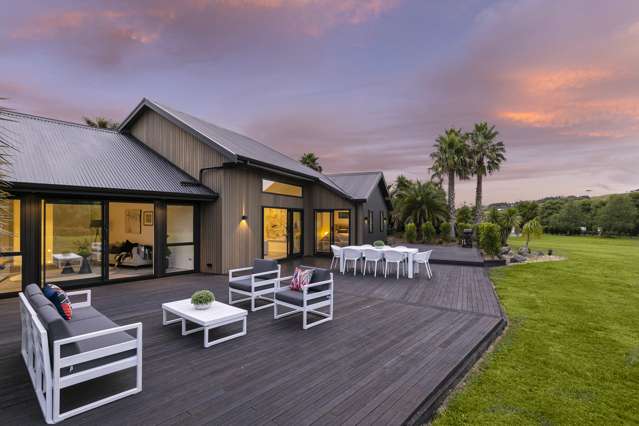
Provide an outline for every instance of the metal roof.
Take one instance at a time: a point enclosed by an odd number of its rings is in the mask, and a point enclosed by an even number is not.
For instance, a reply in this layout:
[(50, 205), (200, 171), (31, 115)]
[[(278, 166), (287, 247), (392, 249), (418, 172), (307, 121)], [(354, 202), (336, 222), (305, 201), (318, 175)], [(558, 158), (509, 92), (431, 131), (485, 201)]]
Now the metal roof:
[(12, 183), (15, 189), (42, 188), (63, 188), (74, 187), (78, 190), (122, 194), (129, 193), (134, 194), (149, 193), (171, 197), (196, 199), (205, 198), (212, 199), (217, 197), (216, 193), (201, 185), (193, 178), (135, 139), (116, 131), (96, 128), (22, 113), (10, 112), (2, 114), (1, 131), (15, 149), (9, 152), (11, 166), (7, 169), (8, 181)]
[(380, 183), (382, 183), (384, 199), (388, 197), (385, 180), (382, 172), (378, 171), (372, 172), (358, 172), (334, 174), (330, 174), (327, 176), (331, 179), (348, 193), (354, 199), (362, 201), (368, 199), (373, 191)]
[(346, 198), (351, 198), (349, 193), (342, 188), (329, 177), (312, 169), (289, 157), (251, 138), (218, 126), (186, 113), (179, 111), (144, 98), (122, 123), (119, 127), (120, 131), (126, 130), (144, 108), (149, 108), (224, 154), (231, 161), (246, 161), (250, 164), (261, 166), (271, 167), (317, 181)]

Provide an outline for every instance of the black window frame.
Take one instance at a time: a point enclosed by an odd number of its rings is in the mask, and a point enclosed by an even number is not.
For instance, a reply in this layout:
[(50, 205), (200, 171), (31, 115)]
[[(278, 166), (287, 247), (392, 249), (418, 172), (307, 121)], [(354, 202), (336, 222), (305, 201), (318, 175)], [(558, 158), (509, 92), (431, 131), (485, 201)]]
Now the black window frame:
[(368, 233), (370, 234), (374, 232), (374, 211), (372, 210), (368, 210)]

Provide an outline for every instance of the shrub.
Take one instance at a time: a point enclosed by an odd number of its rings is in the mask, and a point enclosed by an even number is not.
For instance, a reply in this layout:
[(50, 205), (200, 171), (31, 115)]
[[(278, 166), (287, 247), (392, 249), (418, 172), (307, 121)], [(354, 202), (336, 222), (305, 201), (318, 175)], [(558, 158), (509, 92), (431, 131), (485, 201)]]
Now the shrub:
[(456, 235), (459, 240), (460, 240), (463, 235), (464, 230), (469, 229), (473, 230), (473, 224), (469, 223), (465, 223), (463, 222), (461, 223), (457, 223), (456, 226)]
[(495, 256), (499, 254), (501, 241), (501, 231), (499, 225), (489, 222), (485, 222), (478, 225), (478, 236), (479, 246), (487, 255)]
[(433, 225), (430, 221), (426, 221), (428, 222), (423, 223), (421, 227), (422, 236), (424, 241), (426, 242), (430, 242), (433, 240), (436, 233), (435, 229)]
[(446, 222), (442, 222), (440, 226), (440, 232), (443, 240), (448, 241), (450, 237), (450, 233), (451, 227), (450, 223)]
[(197, 291), (192, 295), (191, 299), (191, 303), (195, 305), (201, 305), (211, 303), (215, 300), (214, 294), (211, 291), (207, 290), (199, 290), (201, 291)]
[(413, 223), (409, 223), (405, 225), (405, 240), (410, 243), (414, 243), (416, 240), (417, 236), (416, 225)]

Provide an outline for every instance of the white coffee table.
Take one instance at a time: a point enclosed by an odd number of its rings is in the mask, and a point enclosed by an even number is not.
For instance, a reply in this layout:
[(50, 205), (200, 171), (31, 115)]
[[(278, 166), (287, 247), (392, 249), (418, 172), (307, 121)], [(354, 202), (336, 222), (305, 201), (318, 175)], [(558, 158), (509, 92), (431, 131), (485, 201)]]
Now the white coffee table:
[[(204, 330), (204, 347), (206, 348), (247, 334), (247, 330), (246, 320), (247, 316), (247, 311), (243, 309), (235, 307), (219, 302), (213, 302), (210, 308), (205, 310), (197, 310), (192, 304), (190, 299), (176, 301), (162, 304), (163, 318), (163, 325), (168, 325), (178, 322), (182, 322), (182, 334), (183, 336)], [(237, 322), (242, 322), (242, 331), (234, 334), (209, 341), (209, 330)], [(200, 326), (189, 330), (186, 329), (186, 321), (194, 323)], [(178, 318), (169, 319), (166, 314), (170, 314)]]

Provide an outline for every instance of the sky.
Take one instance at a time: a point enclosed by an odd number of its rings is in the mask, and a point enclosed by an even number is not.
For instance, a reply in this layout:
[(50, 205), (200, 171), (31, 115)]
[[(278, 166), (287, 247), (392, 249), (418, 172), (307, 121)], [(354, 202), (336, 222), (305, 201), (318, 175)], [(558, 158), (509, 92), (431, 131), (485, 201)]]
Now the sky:
[[(495, 125), (508, 153), (501, 170), (484, 180), (484, 202), (513, 201), (559, 195), (594, 195), (639, 189), (639, 0), (568, 0), (450, 1), (406, 0), (151, 0), (2, 1), (0, 20), (0, 97), (8, 98), (3, 104), (19, 111), (79, 122), (83, 116), (104, 116), (120, 122), (144, 96), (249, 136), (294, 158), (309, 150), (317, 154), (326, 172), (383, 170), (388, 182), (401, 173), (412, 179), (429, 179), (433, 141), (448, 127), (470, 130), (475, 122), (486, 121)], [(457, 204), (474, 202), (474, 180), (458, 183)]]

